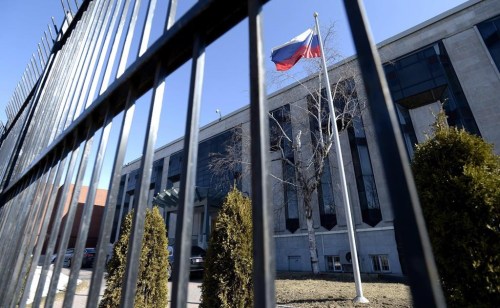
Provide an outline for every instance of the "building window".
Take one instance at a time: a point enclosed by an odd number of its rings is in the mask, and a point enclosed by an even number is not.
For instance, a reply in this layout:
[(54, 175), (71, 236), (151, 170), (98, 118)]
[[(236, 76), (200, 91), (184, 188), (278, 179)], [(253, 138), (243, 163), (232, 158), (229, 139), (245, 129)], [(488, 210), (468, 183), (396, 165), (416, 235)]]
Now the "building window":
[(270, 145), (271, 151), (276, 151), (280, 149), (286, 150), (288, 147), (290, 152), (291, 150), (290, 145), (283, 141), (283, 132), (289, 136), (291, 136), (292, 128), (291, 123), (290, 106), (291, 105), (287, 104), (270, 112), (269, 126), (270, 132)]
[(374, 272), (390, 272), (389, 260), (387, 255), (371, 255), (370, 258), (372, 262), (372, 268)]
[(451, 63), (443, 43), (439, 42), (383, 65), (391, 95), (396, 107), (401, 128), (409, 156), (412, 157), (413, 149), (417, 142), (409, 110), (437, 102), (444, 103), (443, 107), (447, 116), (448, 125), (464, 129), (473, 134), (480, 136), (480, 133), (465, 96)]
[[(283, 169), (283, 180), (285, 181), (283, 184), (284, 200), (286, 224), (286, 229), (293, 233), (299, 228), (298, 203), (297, 193), (296, 188), (294, 185), (287, 183), (295, 183), (295, 171), (294, 167), (284, 161), (282, 162)], [(292, 163), (294, 160), (293, 156), (288, 158)]]
[(118, 227), (118, 226), (120, 222), (120, 211), (122, 206), (123, 198), (123, 192), (125, 188), (126, 175), (122, 175), (119, 186), (118, 194), (116, 198), (117, 198), (117, 200), (115, 212), (110, 239), (110, 242), (113, 243), (115, 242), (115, 238), (118, 232), (119, 232)]
[(325, 256), (326, 262), (326, 270), (330, 272), (342, 272), (342, 266), (340, 260), (340, 256), (336, 255), (332, 256)]
[(379, 201), (368, 146), (362, 120), (359, 116), (353, 122), (353, 126), (348, 128), (348, 134), (352, 157), (353, 166), (355, 174), (358, 193), (363, 222), (364, 222), (373, 227), (379, 223), (382, 219)]
[(500, 71), (500, 15), (490, 20), (485, 21), (477, 25), (477, 27), (492, 58), (496, 65), (498, 70)]
[[(270, 129), (270, 143), (271, 151), (281, 151), (288, 161), (294, 164), (294, 154), (290, 143), (284, 140), (284, 134), (291, 136), (292, 132), (290, 109), (290, 105), (287, 104), (270, 112), (270, 117), (269, 121)], [(286, 229), (293, 233), (299, 228), (298, 205), (297, 191), (295, 186), (296, 176), (294, 166), (283, 160), (282, 161), (283, 191)]]
[(323, 171), (320, 184), (318, 187), (318, 197), (320, 213), (320, 221), (322, 226), (327, 229), (330, 230), (337, 225), (336, 208), (333, 195), (332, 179), (330, 166), (329, 161), (329, 157), (327, 156), (323, 167)]
[[(321, 175), (321, 181), (317, 188), (317, 192), (320, 215), (320, 225), (329, 231), (337, 225), (336, 206), (334, 200), (332, 181), (332, 177), (330, 165), (329, 154), (324, 158), (323, 165), (323, 169)], [(321, 96), (308, 96), (309, 123), (313, 147), (316, 147), (322, 138), (325, 138), (325, 134), (331, 130), (329, 128), (330, 110), (327, 99), (326, 88), (323, 88), (319, 94)], [(333, 87), (338, 89), (335, 97), (334, 104), (336, 113), (344, 113), (348, 101), (353, 99), (352, 91), (349, 91), (352, 80), (350, 79), (343, 82)], [(344, 124), (350, 121), (350, 117), (346, 116), (336, 122), (337, 128), (340, 132), (344, 127)], [(317, 171), (320, 167), (317, 161), (315, 161)]]
[(401, 131), (403, 135), (403, 140), (404, 140), (409, 158), (413, 157), (414, 150), (414, 146), (418, 143), (414, 128), (410, 116), (409, 109), (402, 106), (396, 103), (396, 111), (400, 125)]
[[(241, 163), (237, 163), (242, 159), (237, 155), (241, 155), (241, 149), (237, 149), (238, 143), (241, 143), (241, 138), (236, 138), (241, 135), (241, 127), (236, 128), (228, 130), (201, 142), (198, 148), (196, 178), (196, 186), (197, 200), (206, 200), (209, 207), (221, 207), (224, 198), (230, 190), (232, 185), (236, 182), (236, 187), (241, 191), (241, 179), (240, 175), (242, 171)], [(167, 189), (175, 188), (179, 188), (181, 177), (183, 158), (183, 150), (170, 155), (167, 182)], [(215, 173), (212, 166), (214, 159), (222, 158), (230, 160), (234, 158), (234, 163), (230, 162), (231, 166), (224, 168), (224, 172)], [(233, 149), (234, 153), (230, 153), (228, 149)]]

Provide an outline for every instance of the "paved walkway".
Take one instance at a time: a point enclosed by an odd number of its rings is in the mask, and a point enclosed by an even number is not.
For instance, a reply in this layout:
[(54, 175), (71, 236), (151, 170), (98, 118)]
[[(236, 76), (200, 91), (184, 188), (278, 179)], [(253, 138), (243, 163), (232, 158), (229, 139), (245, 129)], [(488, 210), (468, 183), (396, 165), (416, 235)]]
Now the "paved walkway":
[[(86, 306), (92, 273), (92, 269), (85, 269), (80, 269), (79, 278), (80, 282), (78, 285), (76, 290), (72, 307), (77, 308), (84, 308)], [(188, 291), (188, 303), (187, 307), (193, 308), (199, 306), (201, 295), (201, 279), (192, 279), (189, 284)], [(70, 268), (62, 268), (59, 282), (58, 289), (65, 289), (70, 273)], [(56, 298), (53, 307), (56, 308), (63, 308), (64, 292), (56, 293)], [(40, 271), (36, 271), (33, 283), (37, 286)], [(172, 287), (171, 283), (169, 280), (168, 287), (169, 292), (168, 297), (169, 302), (170, 302)], [(104, 280), (101, 286), (100, 296), (104, 295), (105, 286), (105, 282)], [(47, 288), (48, 290), (48, 283), (46, 283)]]
[[(86, 307), (90, 283), (90, 281), (92, 274), (92, 270), (86, 269), (82, 269), (79, 275), (79, 279), (83, 281), (77, 288), (74, 298), (74, 301), (72, 307), (77, 308), (82, 308)], [(199, 306), (201, 294), (201, 281), (194, 280), (189, 283), (188, 296), (188, 307), (193, 308)], [(64, 296), (63, 292), (57, 296), (53, 308), (62, 308), (63, 306)], [(170, 302), (172, 286), (171, 282), (168, 283), (169, 297), (168, 296)], [(101, 297), (104, 294), (105, 284), (103, 280), (100, 293)], [(69, 276), (69, 269), (64, 268), (61, 272)]]

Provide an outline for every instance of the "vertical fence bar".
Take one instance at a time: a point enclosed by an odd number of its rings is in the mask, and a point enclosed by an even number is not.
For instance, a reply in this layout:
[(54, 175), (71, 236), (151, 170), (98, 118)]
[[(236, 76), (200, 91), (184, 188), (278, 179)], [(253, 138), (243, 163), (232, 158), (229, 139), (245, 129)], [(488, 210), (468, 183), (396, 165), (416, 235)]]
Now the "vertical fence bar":
[(263, 54), (261, 0), (248, 0), (249, 15), (250, 81), (250, 113), (252, 172), (251, 176), (252, 190), (253, 241), (254, 245), (253, 257), (254, 267), (254, 307), (275, 307), (275, 297), (274, 278), (275, 268), (274, 245), (272, 223), (273, 216), (269, 190), (269, 149), (268, 106), (266, 102)]
[(43, 72), (46, 62), (46, 61), (45, 57), (43, 53), (43, 49), (41, 47), (40, 43), (38, 43), (38, 47), (37, 48), (39, 61), (41, 68), (41, 70), (39, 71)]
[(83, 23), (86, 27), (82, 27), (81, 32), (83, 36), (83, 44), (78, 49), (78, 59), (77, 64), (73, 66), (73, 70), (71, 74), (71, 78), (72, 82), (66, 88), (65, 93), (62, 98), (65, 102), (66, 107), (60, 120), (58, 126), (57, 135), (59, 134), (67, 127), (68, 119), (72, 119), (72, 116), (76, 107), (73, 99), (78, 90), (79, 83), (81, 82), (81, 76), (86, 73), (86, 67), (85, 67), (90, 49), (90, 47), (95, 40), (92, 35), (97, 25), (96, 20), (100, 13), (98, 8), (100, 8), (104, 1), (97, 0), (90, 3), (89, 10), (82, 19)]
[(75, 85), (75, 87), (69, 101), (71, 105), (71, 108), (64, 123), (63, 128), (67, 128), (78, 115), (80, 111), (81, 103), (82, 91), (86, 91), (86, 84), (88, 84), (88, 78), (92, 75), (93, 65), (96, 53), (95, 48), (102, 36), (96, 34), (102, 32), (102, 28), (107, 15), (102, 10), (104, 4), (105, 12), (107, 12), (109, 2), (105, 1), (95, 10), (99, 12), (94, 18), (98, 20), (93, 22), (94, 26), (91, 28), (90, 32), (88, 45), (85, 49), (84, 55), (82, 57), (84, 60), (78, 71), (78, 81)]
[(138, 57), (142, 56), (143, 53), (147, 50), (149, 39), (151, 32), (154, 13), (156, 6), (157, 0), (152, 0), (148, 1), (148, 10), (144, 26), (144, 30), (142, 31), (142, 35), (141, 42), (138, 53)]
[[(10, 154), (9, 161), (5, 175), (2, 179), (2, 185), (4, 189), (9, 184), (12, 177), (16, 168), (20, 154), (22, 150), (27, 133), (36, 110), (35, 99), (31, 105), (28, 109), (27, 107), (27, 112), (25, 121), (20, 123), (21, 130), (18, 136), (16, 136), (15, 146), (12, 149), (12, 154)], [(47, 79), (48, 72), (49, 72), (53, 62), (52, 63), (53, 58), (51, 57), (48, 62), (46, 68), (43, 73), (42, 78), (43, 79), (40, 83), (36, 84), (35, 94), (35, 98), (39, 96)], [(23, 153), (25, 157), (28, 156), (27, 153)]]
[(113, 63), (115, 59), (107, 56), (109, 45), (112, 39), (116, 38), (116, 33), (115, 28), (116, 24), (119, 19), (119, 16), (122, 16), (124, 0), (118, 0), (118, 3), (116, 4), (112, 19), (110, 25), (106, 31), (107, 35), (102, 49), (101, 55), (100, 55), (95, 74), (98, 78), (92, 78), (92, 84), (86, 98), (85, 108), (89, 106), (94, 98), (100, 80), (102, 82), (104, 76), (101, 76), (102, 70), (104, 67), (104, 62), (107, 58), (109, 63)]
[(118, 27), (116, 31), (112, 48), (106, 68), (101, 87), (99, 94), (102, 94), (108, 87), (111, 81), (111, 76), (113, 69), (113, 65), (115, 61), (119, 46), (120, 40), (125, 24), (126, 17), (128, 12), (131, 0), (125, 0), (125, 5), (121, 15), (120, 21)]
[[(27, 128), (28, 132), (26, 138), (25, 144), (30, 144), (30, 147), (26, 147), (23, 149), (24, 153), (23, 157), (20, 161), (16, 174), (18, 173), (30, 163), (33, 158), (40, 150), (42, 141), (47, 135), (45, 127), (49, 126), (53, 128), (48, 118), (43, 115), (48, 114), (53, 115), (54, 113), (49, 106), (47, 106), (43, 98), (51, 86), (51, 77), (54, 76), (54, 68), (57, 67), (58, 54), (51, 54), (49, 57), (49, 63), (47, 71), (42, 80), (41, 90), (35, 91), (31, 101), (30, 109), (34, 110), (34, 114), (29, 116), (33, 119), (44, 119), (44, 121), (30, 121), (30, 126)], [(50, 101), (55, 103), (57, 100), (54, 98)]]
[(106, 113), (104, 126), (100, 138), (96, 157), (93, 168), (88, 191), (81, 219), (79, 224), (79, 228), (75, 246), (74, 255), (72, 259), (72, 266), (64, 300), (64, 307), (70, 307), (73, 305), (74, 295), (76, 291), (76, 287), (79, 273), (82, 265), (83, 255), (87, 238), (92, 215), (97, 188), (109, 137), (110, 132), (112, 125), (112, 118), (108, 110)]
[[(140, 259), (144, 228), (145, 211), (147, 206), (149, 188), (152, 170), (153, 160), (159, 124), (165, 85), (165, 81), (161, 79), (162, 71), (161, 62), (157, 62), (153, 88), (153, 92), (149, 109), (148, 121), (146, 127), (146, 131), (140, 167), (140, 174), (134, 194), (135, 197), (133, 206), (134, 210), (130, 237), (127, 256), (127, 266), (125, 271), (124, 286), (121, 296), (121, 307), (133, 307), (137, 281), (138, 271), (138, 264)], [(150, 32), (147, 29), (147, 22), (154, 12), (156, 2), (152, 3), (148, 3), (148, 14), (142, 28), (140, 40), (143, 46), (149, 39)], [(127, 51), (122, 56), (120, 65), (118, 69), (117, 75), (121, 75), (120, 68), (123, 69), (122, 63), (126, 63), (129, 47), (126, 40)], [(135, 20), (133, 25), (129, 25), (129, 32), (127, 36), (127, 40), (131, 39), (130, 32), (135, 26)], [(135, 10), (139, 11), (137, 2), (133, 12), (132, 19), (137, 18)]]
[[(10, 256), (9, 252), (9, 248), (12, 242), (11, 240), (14, 236), (13, 229), (18, 220), (12, 218), (19, 217), (19, 213), (20, 207), (15, 205), (20, 203), (24, 195), (23, 193), (26, 188), (29, 184), (26, 182), (21, 184), (14, 193), (14, 197), (7, 202), (4, 207), (8, 208), (7, 209), (5, 223), (2, 227), (2, 236), (1, 251), (6, 252), (0, 255), (1, 264), (6, 264), (9, 260)], [(0, 280), (0, 298), (2, 298), (4, 290), (7, 288), (5, 285), (10, 282), (8, 278)], [(6, 273), (10, 267), (8, 266), (2, 266), (0, 269), (0, 277), (8, 277)]]
[(194, 200), (195, 194), (198, 146), (199, 142), (199, 132), (198, 132), (204, 69), (205, 59), (205, 46), (203, 40), (199, 35), (195, 35), (193, 53), (187, 117), (183, 153), (184, 157), (180, 184), (178, 217), (175, 236), (176, 240), (175, 244), (174, 255), (175, 264), (173, 274), (173, 282), (172, 307), (178, 308), (187, 306), (187, 292), (189, 280), (189, 258), (191, 246), (191, 242)]
[(72, 36), (67, 40), (65, 45), (56, 54), (55, 64), (51, 74), (52, 76), (44, 94), (40, 99), (43, 105), (48, 106), (45, 108), (41, 108), (41, 110), (50, 111), (48, 118), (48, 126), (44, 127), (40, 130), (42, 134), (43, 138), (38, 138), (40, 146), (47, 145), (55, 139), (57, 135), (58, 128), (66, 108), (68, 108), (68, 104), (62, 104), (61, 101), (64, 97), (64, 84), (70, 85), (68, 81), (73, 68), (77, 61), (71, 61), (71, 56), (78, 53), (78, 47), (80, 36), (81, 27), (77, 27), (73, 32)]
[(30, 60), (28, 64), (30, 69), (31, 77), (33, 85), (35, 85), (38, 80), (37, 74), (36, 70), (34, 66), (33, 57), (29, 59)]
[[(69, 191), (80, 149), (74, 140), (70, 147), (71, 151), (67, 155), (62, 161), (60, 170), (57, 175), (54, 184), (59, 185), (63, 173), (65, 172), (65, 179), (63, 184), (61, 193), (57, 204), (55, 204), (58, 193), (60, 189), (56, 187), (51, 193), (51, 196), (48, 203), (56, 207), (51, 232), (45, 252), (46, 256), (50, 256), (53, 254), (55, 246), (59, 236), (59, 232), (64, 208), (67, 200), (66, 197)], [(50, 260), (45, 260), (42, 269), (33, 301), (33, 307), (37, 307), (40, 305), (43, 289), (44, 289), (47, 276), (47, 271), (50, 264)], [(63, 258), (59, 252), (55, 261), (54, 268), (58, 266)], [(66, 167), (66, 160), (69, 156), (69, 161)]]
[(134, 32), (138, 17), (141, 0), (135, 0), (134, 6), (131, 18), (128, 25), (127, 35), (126, 37), (121, 56), (116, 75), (116, 78), (119, 78), (123, 73), (125, 71), (128, 58), (132, 42)]
[(44, 36), (42, 36), (42, 44), (44, 48), (46, 58), (48, 58), (48, 57), (50, 54), (51, 47), (50, 46), (49, 40), (48, 40), (46, 31), (44, 31)]
[[(59, 52), (61, 56), (57, 72), (60, 78), (53, 78), (55, 79), (50, 91), (47, 94), (47, 99), (56, 98), (57, 105), (59, 105), (57, 113), (54, 113), (53, 124), (54, 128), (48, 138), (48, 141), (43, 141), (50, 143), (62, 131), (63, 123), (71, 105), (67, 99), (70, 96), (71, 90), (76, 80), (75, 76), (77, 67), (79, 66), (83, 58), (82, 51), (86, 45), (88, 36), (84, 33), (90, 28), (89, 21), (93, 16), (92, 12), (88, 10), (82, 17), (80, 24), (76, 27), (64, 46)], [(89, 10), (92, 10), (96, 4), (94, 0), (89, 6)], [(76, 59), (73, 58), (77, 55)]]
[(73, 11), (70, 4), (68, 0), (66, 0), (67, 5), (69, 10), (72, 15), (74, 15), (73, 12)]
[(35, 264), (35, 268), (38, 262), (38, 258), (33, 255), (33, 250), (34, 242), (38, 235), (39, 223), (45, 213), (45, 208), (40, 204), (40, 200), (45, 189), (47, 181), (49, 180), (49, 163), (48, 160), (45, 166), (38, 171), (40, 176), (36, 182), (36, 189), (29, 204), (30, 211), (30, 215), (23, 230), (23, 238), (19, 241), (21, 246), (20, 252), (18, 255), (14, 269), (14, 273), (18, 276), (10, 283), (8, 293), (12, 294), (11, 307), (15, 307), (18, 294), (25, 283), (26, 275), (28, 269), (28, 265), (32, 260)]
[(20, 206), (14, 206), (22, 200), (24, 195), (23, 193), (27, 186), (27, 183), (23, 183), (16, 192), (15, 197), (3, 207), (7, 209), (5, 224), (2, 229), (2, 236), (1, 251), (5, 253), (0, 255), (1, 264), (3, 265), (0, 269), (0, 277), (6, 277), (0, 280), (0, 298), (4, 298), (4, 295), (10, 281), (8, 272), (11, 267), (9, 266), (10, 258), (12, 257), (10, 251), (13, 250), (8, 248), (12, 245), (14, 234), (14, 228), (17, 221), (12, 218), (19, 217)]
[[(76, 179), (71, 196), (71, 202), (69, 206), (69, 209), (66, 215), (66, 220), (62, 236), (62, 238), (60, 238), (58, 254), (57, 258), (59, 262), (54, 267), (49, 289), (45, 304), (52, 308), (54, 303), (56, 290), (57, 290), (57, 285), (63, 264), (59, 258), (63, 258), (66, 249), (70, 239), (77, 208), (78, 202), (84, 177), (86, 172), (88, 160), (92, 147), (95, 130), (94, 123), (88, 123), (89, 126), (87, 132), (86, 138), (84, 142), (82, 156), (78, 167)], [(62, 195), (61, 198), (66, 201), (66, 195)]]
[(391, 182), (389, 193), (395, 217), (396, 232), (400, 234), (410, 282), (413, 300), (416, 307), (445, 307), (445, 303), (438, 277), (415, 185), (413, 179), (392, 100), (389, 92), (379, 56), (368, 28), (364, 10), (360, 1), (345, 0), (344, 2), (348, 17), (355, 45), (358, 52), (358, 59), (369, 103), (369, 107), (379, 145), (385, 178)]
[(58, 40), (59, 32), (63, 32), (58, 30), (60, 29), (57, 28), (55, 20), (53, 16), (51, 17), (52, 25), (54, 28), (55, 34), (55, 38), (56, 42)]
[(52, 29), (48, 23), (47, 26), (49, 31), (49, 35), (52, 42), (53, 45), (54, 43), (56, 38), (55, 38), (53, 34)]
[(36, 50), (33, 54), (33, 60), (34, 66), (36, 70), (36, 74), (37, 78), (38, 79), (43, 69), (43, 65), (40, 58), (36, 56), (37, 51)]
[[(22, 90), (24, 99), (26, 99), (30, 92), (31, 88), (28, 84), (26, 76), (26, 69), (22, 76)], [(22, 100), (21, 103), (22, 105), (24, 102), (24, 100)]]
[(87, 306), (89, 308), (97, 307), (101, 285), (104, 274), (104, 267), (108, 250), (107, 244), (109, 245), (112, 226), (116, 207), (117, 197), (121, 175), (121, 169), (123, 165), (126, 151), (129, 134), (135, 109), (135, 96), (133, 90), (130, 88), (126, 101), (124, 113), (117, 144), (111, 177), (106, 204), (101, 224), (98, 243), (96, 248), (97, 254), (94, 266), (95, 269), (92, 275), (90, 288), (88, 297)]
[[(47, 31), (44, 31), (45, 38), (46, 40), (49, 53), (50, 55), (53, 46), (54, 44), (54, 38), (53, 40), (52, 35), (50, 27), (47, 24), (49, 32), (47, 34)], [(50, 41), (49, 39), (50, 37)]]
[[(32, 283), (36, 268), (37, 263), (33, 262), (39, 259), (44, 245), (49, 224), (52, 217), (55, 200), (55, 196), (57, 192), (57, 186), (62, 175), (66, 160), (64, 157), (62, 160), (58, 162), (56, 166), (52, 168), (52, 172), (56, 171), (55, 176), (51, 175), (52, 179), (49, 178), (48, 184), (52, 184), (47, 190), (46, 195), (46, 201), (44, 201), (47, 210), (44, 218), (42, 224), (39, 235), (39, 239), (36, 244), (34, 255), (34, 259), (30, 267), (30, 270), (27, 277), (23, 293), (19, 302), (19, 306), (22, 308), (27, 301), (30, 291), (33, 286)], [(42, 274), (44, 271), (47, 272), (48, 265), (44, 265), (50, 262), (50, 256), (53, 254), (46, 254), (39, 279), (39, 283), (42, 277), (45, 282), (46, 275)]]
[[(40, 209), (40, 215), (37, 220), (39, 224), (34, 226), (37, 228), (33, 230), (28, 248), (28, 251), (33, 251), (33, 255), (32, 258), (26, 258), (22, 265), (23, 271), (21, 275), (22, 279), (18, 280), (18, 284), (15, 290), (14, 296), (15, 296), (13, 304), (23, 307), (25, 306), (26, 300), (22, 301), (24, 295), (28, 295), (31, 288), (31, 285), (35, 270), (39, 262), (39, 259), (45, 236), (44, 232), (45, 222), (51, 215), (51, 207), (47, 205), (48, 195), (54, 185), (52, 185), (57, 167), (53, 168), (56, 158), (54, 157), (52, 161), (48, 162), (47, 168), (49, 169), (49, 174), (44, 184), (43, 192), (35, 203)], [(24, 289), (24, 294), (20, 292)], [(35, 239), (36, 241), (36, 248), (35, 245)]]
[[(9, 255), (9, 263), (7, 266), (7, 274), (2, 276), (9, 283), (2, 288), (4, 294), (0, 297), (4, 303), (11, 303), (14, 294), (13, 294), (19, 275), (20, 265), (18, 261), (24, 257), (24, 253), (23, 252), (25, 244), (22, 235), (24, 234), (23, 230), (25, 229), (30, 213), (32, 213), (33, 207), (29, 205), (33, 199), (35, 192), (38, 187), (36, 180), (36, 175), (33, 175), (24, 193), (20, 203), (16, 204), (17, 207), (22, 208), (17, 216), (16, 223), (12, 232), (13, 236), (13, 240), (10, 246), (7, 250), (7, 254)], [(40, 170), (36, 173), (40, 176)]]
[(159, 79), (161, 67), (161, 63), (158, 63), (155, 80), (155, 84), (151, 103), (149, 109), (148, 121), (146, 127), (146, 133), (141, 161), (140, 174), (134, 194), (135, 197), (133, 207), (134, 211), (127, 256), (127, 264), (121, 297), (121, 307), (133, 307), (137, 281), (139, 263), (141, 251), (144, 228), (145, 211), (147, 206), (149, 188), (151, 176), (154, 152), (154, 148), (156, 143), (165, 84)]
[(100, 77), (100, 72), (99, 68), (96, 68), (96, 64), (97, 60), (100, 56), (104, 59), (105, 55), (102, 54), (103, 48), (103, 43), (104, 37), (109, 31), (109, 23), (112, 13), (116, 10), (116, 6), (120, 4), (114, 1), (111, 5), (107, 7), (106, 13), (103, 18), (102, 24), (98, 32), (98, 36), (90, 62), (89, 70), (85, 77), (85, 79), (79, 95), (75, 98), (77, 102), (76, 105), (76, 109), (72, 119), (67, 119), (72, 121), (76, 119), (86, 107), (86, 103), (89, 92), (89, 88), (92, 80), (98, 80)]

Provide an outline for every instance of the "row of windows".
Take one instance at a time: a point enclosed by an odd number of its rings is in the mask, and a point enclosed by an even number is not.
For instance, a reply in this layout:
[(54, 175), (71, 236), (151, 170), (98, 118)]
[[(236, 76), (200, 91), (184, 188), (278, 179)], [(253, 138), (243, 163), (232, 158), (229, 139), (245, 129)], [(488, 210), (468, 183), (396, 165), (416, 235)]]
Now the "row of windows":
[[(326, 255), (325, 258), (326, 270), (329, 272), (339, 272), (350, 271), (351, 267), (350, 263), (341, 262), (341, 256), (337, 255)], [(387, 273), (391, 272), (389, 264), (389, 259), (387, 255), (369, 255), (371, 266), (372, 272)]]
[[(363, 221), (372, 226), (381, 221), (381, 213), (369, 154), (362, 120), (359, 116), (360, 111), (357, 101), (357, 96), (353, 79), (349, 79), (336, 86), (334, 105), (337, 113), (341, 113), (346, 115), (343, 120), (337, 121), (337, 129), (342, 130), (347, 125), (353, 125), (347, 131), (354, 140), (351, 144), (351, 151), (353, 159), (354, 171), (356, 176), (358, 193), (363, 216)], [(294, 161), (292, 146), (283, 137), (283, 132), (293, 140), (290, 107), (290, 103), (271, 112), (270, 127), (271, 151), (282, 150), (289, 161)], [(323, 166), (320, 184), (317, 189), (318, 202), (320, 211), (320, 222), (323, 227), (330, 230), (337, 225), (336, 206), (334, 199), (331, 168), (328, 156)], [(308, 97), (308, 109), (310, 113), (309, 121), (311, 138), (314, 147), (319, 139), (319, 124), (325, 130), (327, 129), (329, 108), (326, 99), (326, 93), (323, 88), (321, 97)], [(286, 229), (293, 233), (299, 228), (298, 209), (298, 203), (296, 189), (291, 185), (283, 183), (285, 209)], [(295, 183), (295, 170), (286, 162), (282, 162), (283, 178), (289, 183)], [(320, 122), (314, 117), (320, 113)]]

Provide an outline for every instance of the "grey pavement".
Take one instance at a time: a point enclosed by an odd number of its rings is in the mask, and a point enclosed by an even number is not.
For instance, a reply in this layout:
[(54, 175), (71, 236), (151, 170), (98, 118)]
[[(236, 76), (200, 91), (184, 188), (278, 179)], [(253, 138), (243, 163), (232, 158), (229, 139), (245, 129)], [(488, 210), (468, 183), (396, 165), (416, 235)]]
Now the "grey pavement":
[[(92, 269), (82, 269), (79, 275), (79, 279), (83, 281), (77, 288), (74, 298), (74, 301), (72, 307), (77, 308), (81, 308), (86, 307), (87, 300), (92, 273)], [(201, 295), (201, 280), (192, 280), (190, 281), (188, 289), (188, 303), (187, 307), (193, 308), (199, 306)], [(53, 307), (58, 308), (63, 307), (64, 293), (62, 293), (57, 296)], [(168, 284), (169, 295), (168, 298), (170, 303), (171, 294), (172, 286), (170, 281)], [(62, 273), (69, 276), (70, 269), (66, 268), (62, 268)], [(104, 293), (105, 286), (105, 282), (103, 281), (100, 294), (102, 296)]]

